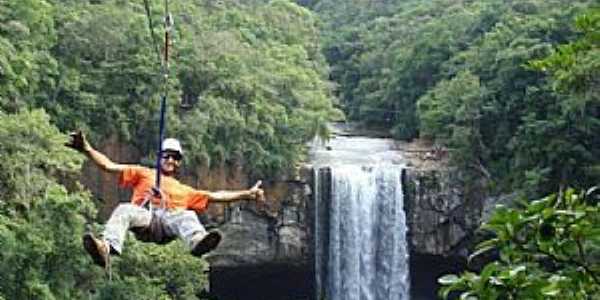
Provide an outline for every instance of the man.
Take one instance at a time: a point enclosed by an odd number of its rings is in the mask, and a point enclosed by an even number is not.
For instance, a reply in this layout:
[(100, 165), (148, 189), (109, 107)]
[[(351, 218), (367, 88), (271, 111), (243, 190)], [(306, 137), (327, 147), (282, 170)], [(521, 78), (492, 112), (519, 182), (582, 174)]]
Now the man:
[[(131, 203), (122, 203), (113, 211), (105, 226), (102, 238), (96, 238), (90, 233), (86, 233), (83, 238), (84, 247), (95, 263), (103, 267), (108, 267), (111, 254), (120, 254), (122, 249), (127, 230), (133, 231), (138, 239), (149, 242), (166, 243), (177, 237), (181, 238), (190, 249), (192, 254), (199, 257), (215, 248), (221, 240), (221, 236), (217, 231), (207, 232), (198, 219), (196, 213), (204, 211), (210, 202), (230, 202), (247, 199), (249, 200), (264, 201), (264, 193), (260, 186), (262, 181), (258, 181), (250, 190), (213, 192), (197, 190), (178, 181), (174, 177), (180, 166), (183, 155), (183, 151), (179, 141), (172, 138), (165, 139), (162, 144), (162, 150), (160, 162), (161, 181), (159, 191), (155, 187), (156, 170), (140, 166), (115, 163), (102, 153), (93, 148), (82, 133), (78, 131), (71, 134), (71, 141), (66, 145), (85, 154), (97, 165), (105, 171), (119, 175), (120, 186), (133, 189)], [(144, 207), (147, 202), (153, 207), (152, 211)]]

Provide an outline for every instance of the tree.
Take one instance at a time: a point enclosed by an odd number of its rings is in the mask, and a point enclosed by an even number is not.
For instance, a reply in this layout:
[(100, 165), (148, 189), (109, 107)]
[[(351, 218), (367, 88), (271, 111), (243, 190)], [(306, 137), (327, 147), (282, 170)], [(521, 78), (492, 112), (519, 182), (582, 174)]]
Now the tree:
[[(552, 158), (551, 164), (547, 164), (548, 172), (552, 174), (550, 181), (555, 185), (565, 186), (570, 183), (579, 186), (584, 186), (597, 183), (600, 178), (600, 165), (597, 159), (600, 154), (597, 146), (600, 142), (600, 100), (599, 91), (600, 85), (597, 80), (600, 76), (600, 40), (598, 36), (600, 32), (600, 9), (591, 9), (575, 19), (575, 28), (580, 35), (576, 40), (559, 46), (546, 58), (530, 62), (529, 66), (536, 70), (543, 71), (550, 75), (549, 82), (546, 89), (552, 91), (559, 97), (561, 101), (544, 101), (543, 114), (539, 113), (528, 116), (532, 121), (520, 131), (527, 137), (521, 138), (525, 147), (530, 148), (525, 141), (530, 140), (544, 138), (548, 148), (539, 147), (550, 153), (546, 156)], [(540, 168), (539, 164), (535, 167)]]
[(4, 250), (0, 254), (0, 267), (3, 277), (0, 287), (0, 294), (8, 299), (31, 298), (47, 299), (62, 298), (82, 298), (85, 291), (71, 288), (85, 283), (91, 274), (85, 266), (78, 236), (83, 232), (86, 217), (95, 211), (88, 194), (80, 190), (70, 194), (55, 178), (71, 175), (81, 166), (82, 158), (64, 150), (63, 144), (68, 139), (49, 123), (49, 116), (40, 110), (9, 115), (0, 113), (0, 148), (3, 154), (2, 163), (0, 161), (2, 189), (0, 196), (0, 246)]
[[(107, 282), (85, 255), (79, 242), (86, 223), (95, 223), (95, 202), (74, 180), (83, 159), (61, 146), (66, 139), (60, 130), (84, 129), (93, 140), (117, 135), (121, 142), (136, 145), (149, 159), (153, 156), (158, 120), (158, 104), (165, 87), (143, 4), (139, 1), (108, 0), (104, 1), (9, 1), (0, 2), (0, 148), (3, 158), (0, 175), (0, 240), (3, 281), (0, 285), (0, 298), (13, 299), (97, 298), (101, 299), (162, 298), (189, 299), (198, 296), (206, 281), (205, 262), (190, 257), (179, 242), (160, 248), (135, 242), (128, 245), (133, 251), (113, 261), (113, 281)], [(306, 153), (306, 142), (316, 135), (327, 136), (326, 121), (336, 113), (318, 38), (317, 21), (311, 12), (288, 1), (249, 1), (219, 4), (212, 1), (175, 1), (171, 7), (176, 23), (172, 36), (168, 92), (168, 135), (179, 135), (189, 149), (187, 158), (192, 166), (217, 167), (238, 163), (252, 176), (275, 176), (286, 171)], [(162, 0), (150, 0), (150, 13), (155, 31), (162, 32)]]
[(498, 251), (497, 259), (487, 264), (478, 272), (465, 272), (459, 275), (446, 275), (438, 279), (443, 286), (438, 293), (445, 300), (452, 291), (461, 292), (461, 299), (597, 299), (600, 292), (600, 212), (598, 204), (600, 200), (597, 188), (587, 190), (579, 192), (569, 188), (562, 193), (551, 195), (535, 201), (521, 203), (519, 208), (498, 208), (490, 219), (482, 228), (491, 232), (493, 237), (481, 242), (469, 259), (474, 258), (492, 250)]
[[(273, 1), (269, 3), (255, 3), (257, 9), (249, 10), (234, 6), (208, 14), (196, 7), (198, 15), (205, 15), (203, 24), (189, 23), (185, 28), (185, 35), (181, 42), (178, 66), (178, 73), (185, 99), (189, 99), (189, 108), (180, 114), (184, 125), (175, 130), (183, 135), (193, 138), (192, 147), (193, 158), (197, 163), (210, 166), (241, 163), (257, 176), (276, 173), (289, 168), (304, 155), (304, 143), (316, 135), (327, 136), (326, 121), (340, 112), (333, 108), (331, 93), (319, 48), (316, 21), (308, 10), (286, 1)], [(192, 36), (196, 35), (204, 37), (197, 39)]]
[(24, 0), (9, 0), (0, 2), (0, 110), (15, 112), (21, 108), (26, 107), (37, 97), (45, 97), (49, 95), (47, 88), (54, 86), (53, 76), (57, 70), (57, 65), (55, 59), (50, 53), (50, 49), (56, 41), (56, 33), (53, 24), (54, 11), (52, 6), (46, 1)]
[(95, 217), (95, 204), (90, 195), (77, 185), (68, 188), (60, 183), (58, 178), (66, 182), (74, 182), (74, 177), (81, 167), (84, 158), (63, 145), (69, 139), (50, 123), (49, 115), (40, 110), (9, 114), (0, 113), (0, 150), (4, 154), (0, 164), (0, 248), (0, 271), (3, 275), (0, 285), (0, 298), (13, 299), (126, 299), (136, 298), (156, 299), (169, 297), (173, 299), (192, 299), (204, 288), (207, 279), (205, 273), (206, 263), (188, 254), (182, 242), (175, 242), (168, 246), (149, 245), (134, 241), (128, 241), (127, 247), (132, 248), (125, 256), (113, 260), (115, 274), (112, 281), (107, 281), (101, 270), (94, 266), (81, 244), (81, 236), (88, 225)]
[[(342, 118), (341, 112), (333, 107), (334, 98), (320, 47), (317, 20), (309, 10), (287, 1), (248, 1), (220, 5), (204, 1), (176, 1), (170, 9), (176, 21), (171, 37), (167, 116), (170, 135), (181, 134), (185, 144), (198, 151), (188, 162), (193, 166), (216, 167), (237, 163), (256, 175), (283, 172), (304, 156), (306, 142), (316, 134), (327, 136), (326, 121), (332, 118)], [(52, 120), (61, 130), (84, 129), (93, 140), (117, 135), (122, 142), (134, 144), (151, 160), (157, 131), (159, 99), (164, 89), (158, 52), (162, 51), (161, 38), (155, 33), (162, 33), (163, 1), (150, 0), (150, 16), (158, 45), (154, 44), (148, 28), (148, 21), (142, 1), (11, 1), (0, 4), (1, 31), (0, 44), (0, 109), (12, 112), (24, 107), (42, 108), (52, 116)], [(209, 127), (191, 131), (203, 135), (193, 136), (184, 132), (189, 125)], [(226, 139), (218, 139), (211, 135), (225, 133)]]

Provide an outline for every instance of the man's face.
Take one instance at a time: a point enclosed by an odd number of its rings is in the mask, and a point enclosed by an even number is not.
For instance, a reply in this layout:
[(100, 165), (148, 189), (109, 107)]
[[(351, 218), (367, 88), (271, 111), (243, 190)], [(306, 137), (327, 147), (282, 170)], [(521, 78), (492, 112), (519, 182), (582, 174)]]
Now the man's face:
[(167, 150), (162, 153), (161, 158), (161, 171), (166, 175), (174, 175), (178, 169), (181, 163), (182, 156), (179, 152)]

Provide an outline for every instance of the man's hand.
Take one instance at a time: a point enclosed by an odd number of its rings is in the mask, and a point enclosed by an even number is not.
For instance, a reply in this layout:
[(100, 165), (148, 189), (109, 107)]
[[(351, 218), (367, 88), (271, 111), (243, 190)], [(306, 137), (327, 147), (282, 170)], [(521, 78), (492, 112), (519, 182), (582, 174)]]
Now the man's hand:
[(259, 180), (254, 186), (247, 190), (225, 191), (207, 192), (209, 200), (216, 202), (224, 203), (237, 201), (244, 200), (254, 200), (258, 202), (258, 204), (265, 204), (264, 190), (260, 188), (262, 181)]
[(262, 183), (262, 181), (260, 180), (249, 190), (251, 198), (256, 201), (264, 204), (265, 202), (264, 191), (260, 187)]
[(78, 151), (84, 154), (89, 158), (99, 167), (103, 170), (112, 173), (116, 173), (124, 171), (129, 165), (115, 163), (102, 153), (96, 150), (90, 145), (85, 136), (80, 130), (78, 130), (69, 134), (70, 138), (69, 142), (65, 143), (65, 146), (69, 147)]
[(79, 130), (76, 131), (69, 134), (71, 140), (67, 143), (65, 145), (78, 151), (84, 153), (90, 148), (90, 146), (84, 134)]
[[(150, 203), (152, 204), (152, 200), (153, 198), (160, 199), (161, 201), (161, 205), (165, 205), (166, 206), (170, 199), (167, 193), (156, 187), (152, 187), (151, 189), (144, 192), (144, 199), (140, 205), (142, 207), (146, 206), (149, 202)], [(165, 207), (160, 207), (163, 208)]]

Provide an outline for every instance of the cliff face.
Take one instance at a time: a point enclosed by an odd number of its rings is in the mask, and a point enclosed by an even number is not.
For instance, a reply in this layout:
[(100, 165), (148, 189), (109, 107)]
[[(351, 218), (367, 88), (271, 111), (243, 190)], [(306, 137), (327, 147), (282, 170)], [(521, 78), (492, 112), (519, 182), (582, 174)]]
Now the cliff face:
[[(305, 265), (309, 256), (309, 243), (308, 239), (309, 231), (307, 217), (310, 191), (308, 183), (303, 181), (292, 180), (285, 182), (278, 182), (265, 185), (268, 203), (264, 206), (253, 202), (240, 202), (231, 204), (225, 207), (221, 215), (210, 214), (203, 217), (208, 228), (217, 227), (223, 234), (224, 238), (220, 246), (207, 257), (212, 267), (228, 267), (240, 265), (257, 265), (265, 263), (280, 263), (298, 265)], [(214, 221), (223, 220), (219, 223)]]
[[(311, 237), (311, 195), (310, 184), (311, 176), (303, 176), (289, 180), (265, 184), (265, 192), (267, 196), (267, 207), (261, 207), (252, 202), (232, 204), (225, 208), (222, 216), (213, 215), (207, 216), (206, 225), (211, 226), (216, 225), (224, 237), (220, 245), (205, 258), (210, 264), (210, 293), (221, 299), (310, 299), (312, 293), (313, 261)], [(210, 220), (223, 219), (222, 224), (216, 224)]]
[[(220, 299), (309, 299), (312, 289), (312, 253), (309, 223), (310, 218), (311, 192), (310, 188), (312, 177), (309, 169), (303, 169), (285, 178), (277, 180), (262, 180), (268, 204), (259, 207), (255, 202), (245, 201), (225, 205), (211, 204), (207, 212), (198, 216), (208, 230), (217, 229), (223, 234), (223, 240), (215, 250), (205, 257), (211, 266), (210, 272), (211, 292)], [(119, 188), (117, 177), (103, 172), (88, 161), (84, 167), (80, 181), (89, 188), (99, 201), (99, 220), (106, 220), (118, 203), (129, 201), (130, 192)], [(196, 170), (186, 170), (179, 179), (192, 186), (208, 190), (234, 190), (245, 189), (252, 185), (239, 167), (229, 167), (223, 166), (208, 170), (200, 168)], [(140, 152), (134, 148), (119, 143), (118, 138), (108, 138), (97, 148), (116, 162), (133, 163), (140, 161)]]
[[(323, 203), (315, 203), (313, 170), (308, 166), (296, 179), (267, 187), (270, 204), (268, 215), (259, 213), (256, 207), (248, 204), (232, 205), (226, 214), (225, 222), (219, 228), (224, 234), (226, 240), (207, 258), (211, 264), (211, 291), (223, 299), (310, 299), (313, 295), (309, 292), (314, 290), (314, 219), (315, 205), (328, 206)], [(448, 169), (430, 170), (404, 169), (403, 181), (411, 263), (412, 299), (434, 299), (435, 295), (437, 278), (448, 272), (455, 272), (462, 269), (474, 231), (479, 227), (485, 199), (483, 193), (477, 189), (467, 190), (458, 173)], [(329, 172), (320, 172), (319, 185), (326, 186), (330, 181)], [(248, 276), (256, 279), (251, 288), (246, 282)], [(274, 294), (267, 298), (261, 298), (265, 289)], [(320, 195), (318, 199), (328, 199), (327, 195)], [(327, 193), (327, 189), (320, 191)]]
[[(206, 257), (210, 264), (211, 292), (221, 299), (307, 299), (314, 297), (314, 219), (315, 205), (324, 205), (315, 201), (313, 195), (313, 169), (307, 165), (286, 178), (275, 181), (265, 181), (264, 186), (268, 201), (266, 206), (258, 206), (253, 202), (240, 202), (228, 205), (211, 205), (208, 211), (199, 217), (209, 230), (217, 227), (224, 235), (222, 243)], [(411, 271), (413, 299), (421, 299), (415, 293), (421, 290), (432, 292), (436, 289), (427, 286), (418, 286), (419, 282), (429, 282), (434, 285), (437, 276), (444, 272), (460, 268), (474, 230), (479, 226), (486, 196), (479, 190), (467, 190), (463, 182), (456, 172), (443, 168), (426, 170), (408, 167), (403, 173), (403, 181), (411, 262)], [(105, 202), (100, 210), (102, 218), (106, 218), (119, 201), (128, 201), (128, 192), (118, 189), (115, 178), (102, 174), (96, 167), (87, 164), (81, 181)], [(181, 180), (194, 186), (209, 190), (246, 188), (251, 184), (238, 167), (231, 170), (219, 168), (210, 172), (203, 170), (194, 170)], [(109, 139), (101, 149), (117, 162), (139, 161), (138, 151), (120, 145), (113, 139)], [(327, 178), (320, 178), (323, 185), (327, 184)], [(431, 295), (424, 294), (423, 300)], [(454, 264), (452, 258), (458, 258)]]
[(450, 169), (428, 170), (406, 169), (403, 177), (407, 219), (412, 253), (419, 254), (467, 257), (466, 248), (475, 230), (479, 227), (486, 194), (476, 189), (468, 190), (458, 174)]
[[(296, 180), (269, 184), (265, 187), (269, 200), (267, 208), (257, 206), (253, 203), (232, 204), (219, 215), (212, 215), (213, 220), (221, 220), (221, 224), (207, 223), (216, 226), (228, 237), (210, 258), (215, 267), (258, 264), (266, 262), (274, 262), (298, 265), (312, 262), (312, 221), (315, 203), (312, 194), (313, 170), (307, 167)], [(475, 230), (479, 227), (486, 198), (485, 193), (476, 189), (467, 190), (463, 182), (456, 172), (448, 169), (426, 171), (413, 169), (404, 169), (403, 180), (409, 241), (412, 254), (433, 255), (447, 257), (466, 257), (469, 244)], [(325, 177), (323, 184), (328, 181)]]

